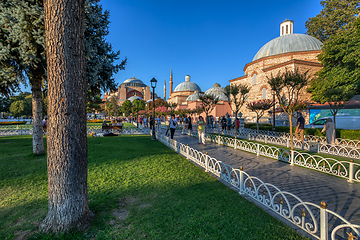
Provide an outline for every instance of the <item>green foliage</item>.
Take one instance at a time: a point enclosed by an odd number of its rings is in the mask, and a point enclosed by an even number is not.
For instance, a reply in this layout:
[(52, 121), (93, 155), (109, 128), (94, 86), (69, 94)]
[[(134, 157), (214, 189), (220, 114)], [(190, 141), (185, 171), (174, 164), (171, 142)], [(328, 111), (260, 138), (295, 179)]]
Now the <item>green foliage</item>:
[(360, 13), (359, 5), (360, 6), (359, 0), (323, 0), (320, 2), (323, 7), (320, 13), (315, 17), (309, 19), (305, 24), (307, 30), (307, 34), (316, 38), (325, 43), (330, 37), (335, 35), (339, 33), (342, 29), (347, 28), (349, 23), (353, 22)]
[[(44, 12), (42, 0), (8, 0), (0, 2), (0, 94), (8, 95), (19, 89), (20, 82), (26, 84), (28, 78), (31, 86), (35, 82), (41, 81), (44, 89), (46, 89), (46, 67), (45, 44)], [(103, 12), (101, 5), (99, 5), (99, 0), (86, 0), (85, 19), (86, 74), (87, 72), (88, 90), (94, 94), (99, 94), (101, 90), (105, 91), (110, 89), (114, 90), (117, 86), (112, 78), (113, 74), (125, 68), (126, 59), (119, 64), (115, 64), (115, 61), (119, 59), (120, 52), (114, 52), (111, 45), (105, 39), (108, 34), (109, 16), (109, 11)]]
[(219, 100), (218, 97), (217, 97), (213, 95), (205, 95), (205, 94), (199, 97), (200, 101), (201, 99), (202, 104), (202, 108), (206, 115), (207, 116), (215, 107)]
[(47, 169), (46, 156), (36, 156), (32, 155), (31, 136), (0, 138), (0, 196), (1, 201), (0, 216), (0, 239), (19, 239), (22, 233), (27, 235), (22, 238), (32, 239), (207, 239), (306, 239), (285, 225), (242, 197), (236, 192), (221, 183), (200, 168), (157, 141), (151, 141), (149, 136), (124, 136), (112, 138), (88, 138), (88, 195), (89, 207), (95, 214), (91, 227), (83, 232), (72, 231), (55, 236), (38, 232), (38, 226), (45, 217), (48, 208)]
[(225, 94), (229, 99), (229, 105), (237, 117), (237, 115), (241, 108), (244, 104), (251, 87), (250, 87), (245, 84), (239, 83), (241, 84), (233, 85), (227, 85), (225, 88)]
[(145, 110), (145, 108), (146, 102), (143, 100), (139, 99), (135, 99), (132, 103), (132, 112), (135, 113), (139, 112), (141, 110)]
[(101, 111), (102, 109), (101, 104), (102, 106), (103, 102), (100, 96), (100, 95), (87, 94), (87, 113), (91, 113), (95, 111)]
[(119, 116), (121, 112), (121, 108), (118, 104), (116, 98), (112, 97), (111, 97), (109, 102), (106, 103), (106, 111), (108, 112), (109, 116)]
[(11, 101), (10, 99), (6, 97), (1, 97), (0, 95), (0, 112), (9, 112), (9, 108), (10, 108)]
[(12, 102), (9, 109), (11, 113), (12, 113), (14, 117), (20, 117), (25, 115), (26, 116), (31, 116), (32, 114), (32, 97), (30, 93), (26, 92), (24, 93), (20, 93), (18, 96), (14, 97), (11, 98)]
[(341, 31), (336, 35), (331, 36), (322, 48), (322, 52), (319, 56), (319, 59), (323, 65), (323, 68), (317, 73), (315, 78), (311, 81), (309, 91), (312, 95), (312, 99), (317, 102), (323, 103), (328, 102), (334, 102), (347, 101), (355, 94), (360, 94), (360, 89), (359, 85), (360, 81), (360, 61), (358, 57), (360, 54), (360, 20), (359, 18), (347, 28)]
[(130, 100), (126, 100), (122, 103), (121, 107), (121, 111), (126, 115), (124, 116), (131, 116), (129, 115), (133, 112), (132, 111), (133, 106), (131, 101)]

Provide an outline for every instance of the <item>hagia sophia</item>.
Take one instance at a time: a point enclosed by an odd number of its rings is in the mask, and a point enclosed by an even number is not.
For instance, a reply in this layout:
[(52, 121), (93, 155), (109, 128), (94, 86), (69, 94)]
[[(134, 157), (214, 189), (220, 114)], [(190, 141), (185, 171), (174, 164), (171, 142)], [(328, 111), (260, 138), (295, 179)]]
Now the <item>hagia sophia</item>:
[[(240, 83), (244, 83), (251, 87), (250, 91), (247, 96), (247, 101), (254, 101), (262, 99), (274, 99), (270, 87), (267, 82), (267, 77), (274, 76), (286, 69), (291, 70), (298, 68), (300, 72), (309, 71), (310, 76), (312, 76), (323, 67), (316, 57), (321, 53), (322, 43), (315, 38), (304, 34), (293, 34), (293, 21), (286, 20), (280, 24), (280, 36), (266, 43), (255, 55), (251, 63), (246, 64), (243, 70), (245, 75), (229, 80), (229, 85), (235, 85)], [(232, 115), (232, 111), (228, 103), (229, 99), (225, 94), (225, 89), (216, 83), (209, 89), (204, 92), (196, 83), (191, 81), (189, 75), (185, 76), (185, 81), (178, 84), (173, 91), (173, 77), (171, 68), (169, 87), (169, 98), (166, 100), (166, 84), (164, 81), (164, 100), (170, 103), (176, 103), (180, 109), (193, 109), (202, 105), (198, 97), (204, 94), (211, 94), (219, 97), (219, 102), (210, 114), (215, 117), (219, 117), (228, 114)], [(116, 97), (120, 105), (127, 99), (132, 100), (139, 98), (147, 101), (151, 100), (152, 94), (149, 86), (147, 86), (140, 80), (134, 77), (124, 81), (118, 88), (116, 92), (106, 92), (102, 100), (107, 100), (112, 96)], [(241, 112), (245, 118), (250, 121), (255, 118), (255, 114), (247, 109), (245, 105), (241, 108)], [(301, 100), (310, 100), (310, 94), (304, 89), (301, 95)], [(263, 117), (269, 117), (269, 115)]]

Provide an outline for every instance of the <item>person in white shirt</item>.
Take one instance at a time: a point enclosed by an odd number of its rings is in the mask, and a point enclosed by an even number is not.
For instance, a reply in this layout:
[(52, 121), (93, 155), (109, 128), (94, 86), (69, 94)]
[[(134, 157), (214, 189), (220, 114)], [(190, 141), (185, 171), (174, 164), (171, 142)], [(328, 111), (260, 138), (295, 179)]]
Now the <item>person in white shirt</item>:
[(171, 118), (169, 122), (171, 137), (172, 140), (175, 133), (175, 131), (177, 124), (177, 120), (175, 119), (175, 115), (173, 115), (175, 114), (171, 115)]

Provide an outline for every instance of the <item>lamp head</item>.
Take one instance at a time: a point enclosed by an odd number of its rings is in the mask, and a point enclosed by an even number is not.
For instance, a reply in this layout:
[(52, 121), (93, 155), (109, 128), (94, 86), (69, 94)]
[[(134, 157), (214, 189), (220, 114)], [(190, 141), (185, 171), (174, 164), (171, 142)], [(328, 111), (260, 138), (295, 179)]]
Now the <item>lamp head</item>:
[(150, 82), (151, 82), (151, 86), (152, 88), (156, 88), (157, 80), (154, 78), (152, 78)]

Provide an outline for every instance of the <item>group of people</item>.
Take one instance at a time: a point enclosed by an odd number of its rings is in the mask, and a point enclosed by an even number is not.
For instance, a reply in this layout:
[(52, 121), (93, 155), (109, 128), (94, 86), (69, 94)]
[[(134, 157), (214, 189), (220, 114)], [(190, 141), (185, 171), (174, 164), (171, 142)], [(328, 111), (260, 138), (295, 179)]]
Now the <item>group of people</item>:
[(219, 119), (221, 119), (220, 122), (222, 129), (222, 131), (229, 130), (231, 129), (232, 125), (234, 125), (234, 128), (239, 129), (240, 125), (240, 120), (236, 117), (233, 123), (232, 120), (229, 115), (227, 118), (224, 116), (223, 116)]
[[(328, 118), (326, 123), (323, 128), (321, 132), (323, 133), (324, 131), (326, 134), (326, 138), (327, 144), (333, 145), (334, 143), (335, 145), (335, 135), (336, 137), (335, 130), (335, 126), (333, 120), (330, 118)], [(305, 120), (301, 113), (300, 113), (297, 121), (297, 125), (296, 127), (295, 134), (298, 140), (300, 140), (303, 145), (304, 141), (304, 136)]]

